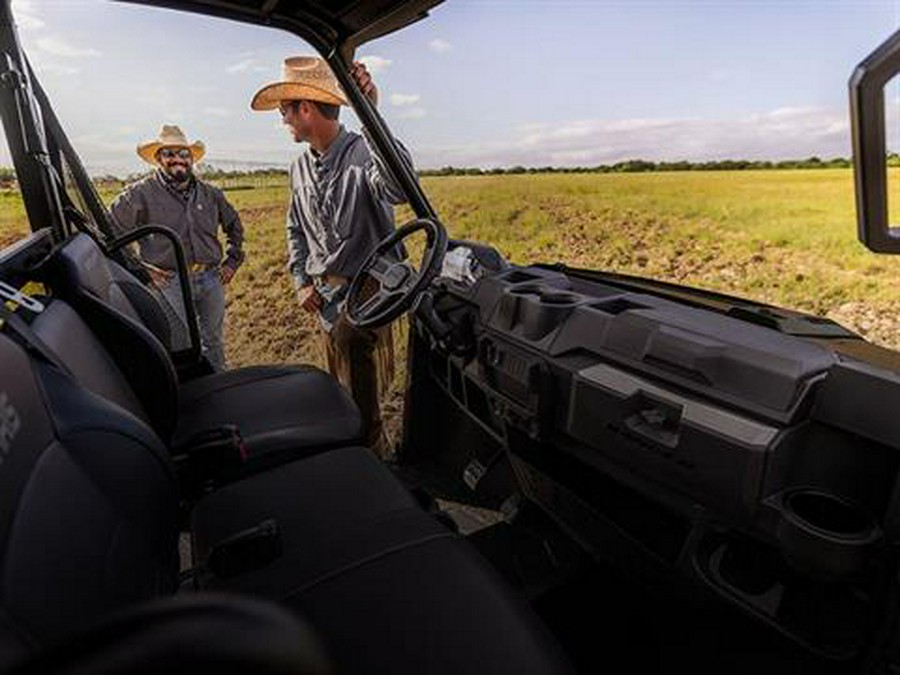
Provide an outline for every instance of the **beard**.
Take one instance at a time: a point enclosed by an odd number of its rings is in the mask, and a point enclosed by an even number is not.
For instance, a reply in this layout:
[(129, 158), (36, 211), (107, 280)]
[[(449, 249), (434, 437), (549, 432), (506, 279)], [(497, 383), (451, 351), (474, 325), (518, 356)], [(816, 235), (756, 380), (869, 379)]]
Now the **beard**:
[(191, 168), (186, 166), (174, 166), (168, 172), (170, 177), (177, 182), (182, 182), (190, 178), (192, 173)]

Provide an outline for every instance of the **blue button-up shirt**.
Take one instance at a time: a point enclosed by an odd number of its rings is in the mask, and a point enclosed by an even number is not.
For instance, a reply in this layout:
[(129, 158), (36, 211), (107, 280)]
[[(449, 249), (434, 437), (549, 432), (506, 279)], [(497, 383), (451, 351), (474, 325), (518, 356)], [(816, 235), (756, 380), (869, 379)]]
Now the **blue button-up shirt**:
[[(287, 220), (288, 266), (297, 288), (312, 283), (312, 277), (329, 275), (352, 278), (369, 253), (381, 240), (394, 231), (393, 205), (406, 202), (406, 198), (392, 173), (363, 136), (346, 130), (341, 125), (339, 133), (325, 153), (319, 154), (308, 146), (290, 167), (291, 200)], [(405, 148), (398, 144), (402, 158), (412, 166), (411, 158)]]

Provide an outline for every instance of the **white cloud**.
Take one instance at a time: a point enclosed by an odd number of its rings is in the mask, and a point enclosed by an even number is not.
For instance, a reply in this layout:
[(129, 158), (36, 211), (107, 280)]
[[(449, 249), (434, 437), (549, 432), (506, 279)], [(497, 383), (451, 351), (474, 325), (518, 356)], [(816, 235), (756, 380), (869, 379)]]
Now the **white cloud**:
[(507, 140), (468, 145), (420, 148), (420, 165), (424, 167), (453, 165), (491, 167), (521, 164), (528, 166), (588, 166), (613, 163), (629, 159), (644, 159), (650, 161), (696, 161), (734, 159), (763, 160), (794, 159), (815, 156), (825, 158), (850, 156), (850, 136), (846, 113), (843, 109), (806, 107), (777, 109), (769, 112), (728, 119), (656, 119), (650, 118), (577, 120), (553, 124), (530, 123), (518, 128), (515, 136)]
[(226, 67), (226, 72), (231, 73), (246, 72), (254, 63), (254, 59), (248, 58), (230, 66)]
[(397, 106), (405, 106), (417, 103), (421, 97), (419, 94), (391, 94), (389, 98), (392, 105)]
[(232, 74), (236, 73), (249, 72), (267, 72), (269, 69), (263, 66), (254, 58), (246, 58), (230, 66), (226, 67), (225, 71)]
[(420, 119), (426, 117), (427, 112), (424, 108), (420, 107), (415, 107), (411, 108), (406, 108), (397, 116), (402, 119)]
[(373, 74), (377, 74), (383, 72), (391, 65), (392, 61), (382, 57), (373, 55), (371, 56), (365, 56), (358, 59), (367, 66), (365, 67)]
[(22, 13), (18, 13), (15, 18), (15, 23), (20, 29), (29, 30), (42, 29), (45, 25), (44, 21), (35, 16)]
[(61, 38), (49, 36), (47, 37), (38, 39), (36, 43), (42, 50), (54, 55), (69, 58), (96, 57), (102, 56), (100, 52), (92, 48), (81, 48), (73, 46)]
[(80, 73), (81, 69), (77, 67), (69, 66), (56, 63), (45, 62), (41, 63), (39, 62), (34, 64), (34, 68), (38, 75), (74, 75)]
[(230, 117), (231, 115), (230, 111), (224, 108), (218, 107), (206, 107), (201, 110), (205, 115), (222, 118)]
[(434, 39), (429, 42), (428, 45), (431, 50), (437, 53), (445, 53), (452, 50), (452, 45), (448, 42), (442, 39)]

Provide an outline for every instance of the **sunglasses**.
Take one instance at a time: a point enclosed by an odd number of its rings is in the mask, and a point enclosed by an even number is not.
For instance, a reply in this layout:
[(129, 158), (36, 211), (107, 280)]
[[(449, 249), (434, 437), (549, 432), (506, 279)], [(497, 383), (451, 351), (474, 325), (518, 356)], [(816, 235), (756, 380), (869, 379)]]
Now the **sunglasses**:
[(186, 148), (180, 148), (176, 149), (170, 148), (162, 148), (159, 152), (159, 156), (166, 159), (175, 158), (188, 159), (192, 157), (192, 154), (190, 150)]
[(298, 100), (279, 101), (278, 108), (279, 112), (282, 116), (286, 115), (289, 110), (296, 109), (302, 101)]

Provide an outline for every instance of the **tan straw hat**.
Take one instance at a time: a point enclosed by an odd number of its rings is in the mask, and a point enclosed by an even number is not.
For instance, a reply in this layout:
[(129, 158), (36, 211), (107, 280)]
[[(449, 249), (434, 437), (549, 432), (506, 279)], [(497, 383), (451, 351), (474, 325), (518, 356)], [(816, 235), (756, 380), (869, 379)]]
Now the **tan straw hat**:
[(196, 141), (190, 145), (181, 129), (176, 125), (163, 125), (156, 139), (137, 145), (137, 154), (149, 164), (158, 164), (156, 154), (162, 147), (181, 147), (188, 148), (191, 152), (194, 163), (199, 162), (205, 153), (205, 145), (200, 141)]
[(255, 94), (251, 102), (251, 109), (260, 111), (276, 109), (281, 101), (290, 100), (309, 100), (338, 105), (348, 105), (344, 94), (326, 62), (322, 58), (311, 56), (297, 56), (285, 59), (282, 72), (282, 81), (267, 84)]

